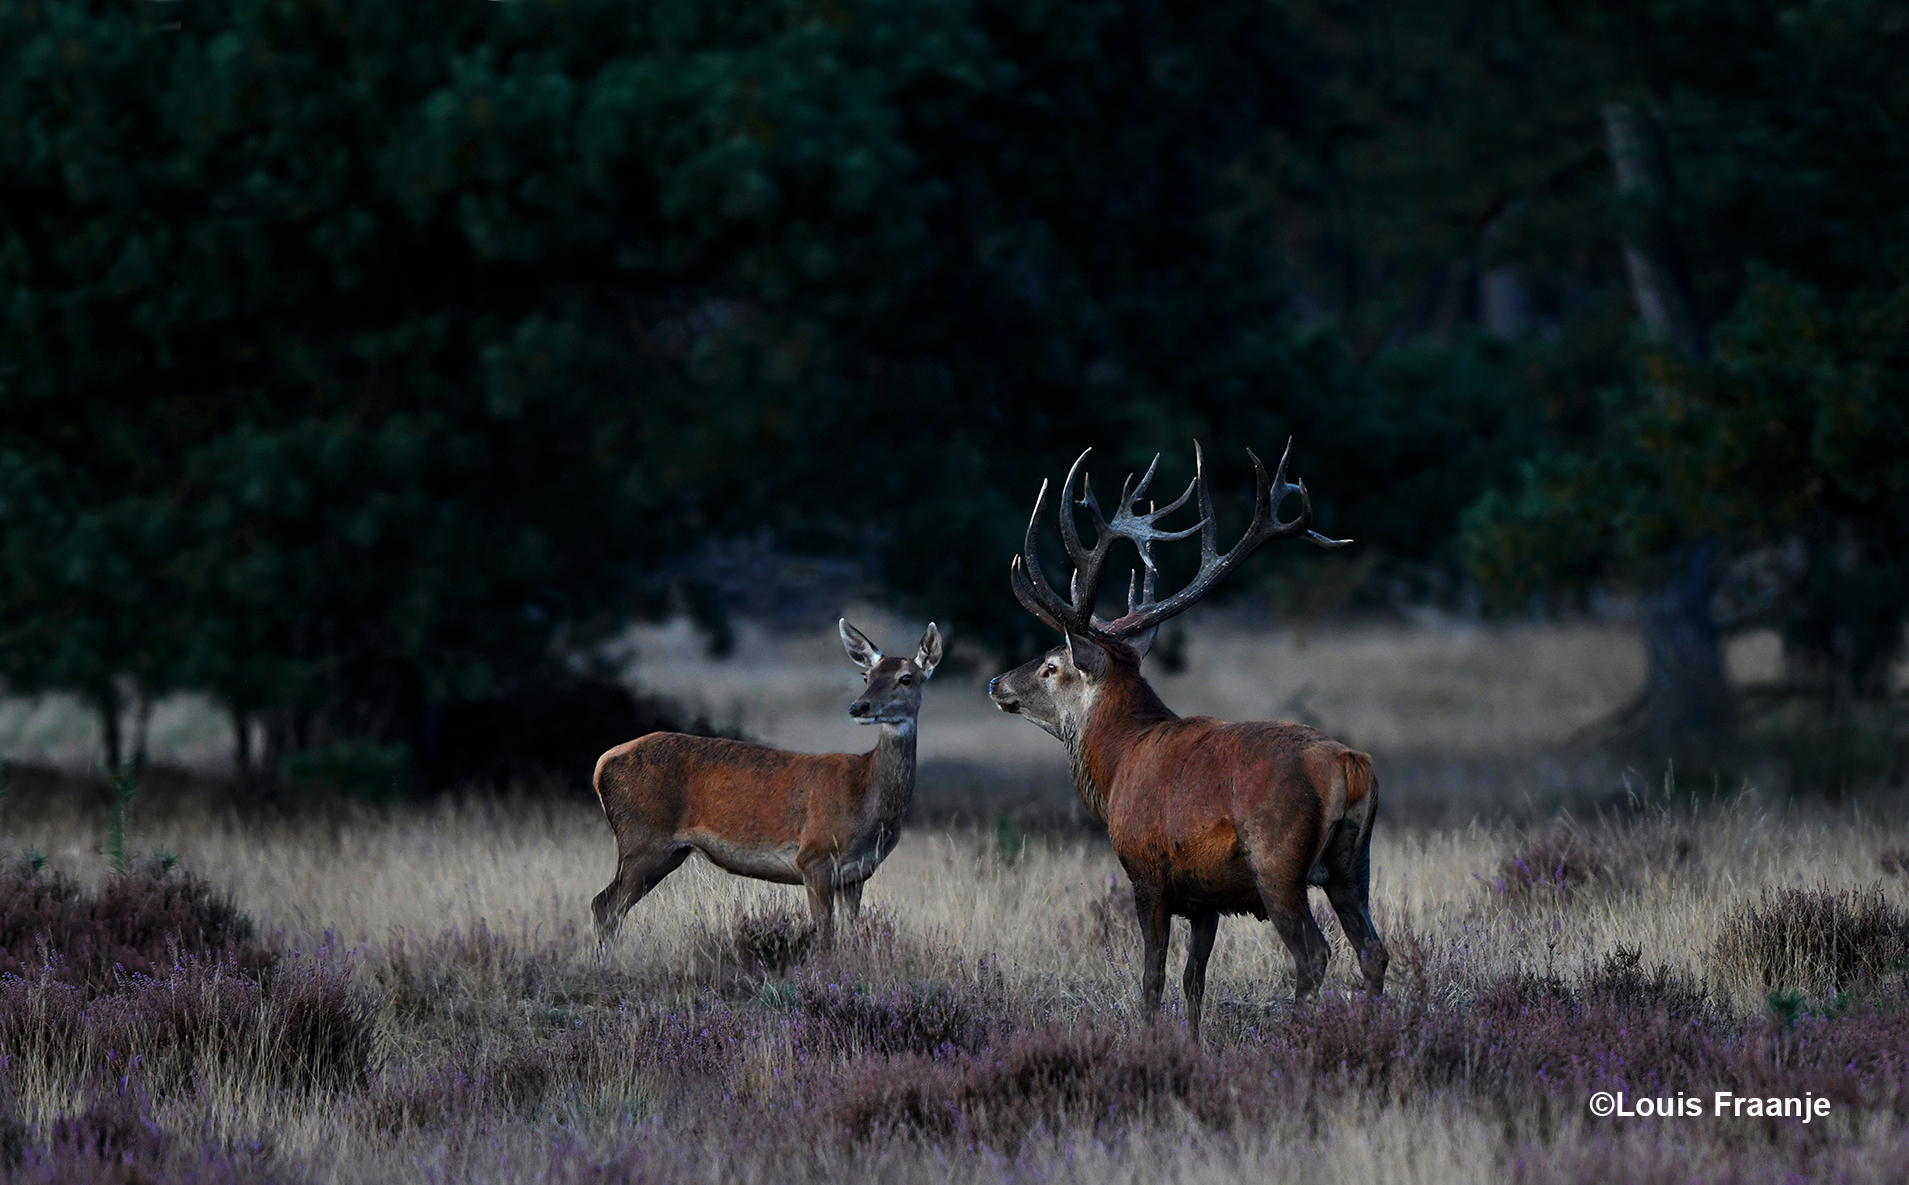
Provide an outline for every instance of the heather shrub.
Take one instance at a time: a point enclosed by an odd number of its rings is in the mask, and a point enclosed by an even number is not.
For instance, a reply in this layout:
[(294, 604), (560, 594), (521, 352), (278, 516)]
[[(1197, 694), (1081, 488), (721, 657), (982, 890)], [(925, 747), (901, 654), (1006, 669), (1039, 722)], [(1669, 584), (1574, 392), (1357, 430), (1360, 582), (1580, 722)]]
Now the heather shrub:
[(46, 974), (96, 993), (113, 991), (125, 976), (158, 976), (184, 958), (232, 965), (257, 977), (274, 965), (277, 955), (227, 895), (197, 877), (156, 863), (126, 875), (111, 877), (93, 894), (62, 874), (21, 865), (0, 878), (0, 973), (34, 979)]
[(194, 1182), (202, 1185), (276, 1182), (285, 1185), (300, 1178), (285, 1171), (261, 1145), (234, 1147), (216, 1139), (182, 1140), (155, 1121), (146, 1093), (122, 1082), (94, 1097), (84, 1108), (53, 1120), (38, 1131), (9, 1115), (4, 1149), (7, 1180), (42, 1185), (143, 1185), (164, 1181)]
[(692, 936), (692, 975), (727, 995), (753, 995), (765, 979), (780, 978), (809, 959), (814, 951), (815, 929), (809, 917), (777, 906), (766, 906), (742, 913), (722, 925), (699, 921)]
[(823, 981), (812, 977), (794, 985), (791, 997), (797, 1043), (808, 1049), (837, 1055), (974, 1052), (988, 1039), (988, 1023), (957, 990), (909, 984), (883, 989)]
[(866, 1140), (897, 1136), (976, 1143), (1011, 1152), (1036, 1128), (1059, 1131), (1076, 1125), (1110, 1133), (1139, 1119), (1162, 1117), (1169, 1109), (1183, 1108), (1207, 1126), (1228, 1126), (1238, 1106), (1219, 1060), (1202, 1052), (1174, 1025), (1158, 1025), (1123, 1041), (1106, 1030), (1046, 1028), (1018, 1031), (999, 1048), (974, 1054), (869, 1056), (852, 1061), (824, 1088), (819, 1104), (822, 1115), (849, 1139)]
[(368, 1008), (353, 991), (346, 968), (323, 964), (282, 969), (265, 988), (230, 964), (184, 961), (160, 978), (135, 977), (122, 982), (114, 993), (89, 997), (85, 989), (48, 974), (32, 980), (0, 978), (0, 1043), (17, 1065), (34, 1066), (57, 1080), (78, 1083), (120, 1077), (137, 1058), (140, 1080), (165, 1093), (189, 1090), (198, 1076), (215, 1070), (233, 1079), (265, 1082), (279, 1088), (319, 1089), (350, 1086), (363, 1080), (373, 1052), (373, 1030)]
[(731, 1081), (739, 1064), (762, 1052), (764, 1036), (775, 1027), (749, 1026), (718, 1000), (699, 1010), (626, 1010), (560, 1026), (478, 1027), (455, 1034), (442, 1060), (424, 1067), (400, 1067), (377, 1074), (356, 1112), (369, 1127), (382, 1132), (452, 1129), (510, 1118), (537, 1119), (565, 1107), (636, 1114), (707, 1087), (706, 1094), (736, 1103)]
[(550, 960), (539, 959), (506, 936), (493, 932), (482, 918), (470, 929), (446, 931), (423, 943), (410, 942), (402, 935), (393, 936), (372, 975), (385, 1005), (399, 1022), (409, 1024), (463, 1009), (480, 1000), (518, 1000), (540, 996), (553, 969)]
[(1250, 1034), (1252, 1043), (1228, 1054), (1236, 1081), (1309, 1081), (1317, 1090), (1401, 1092), (1417, 1097), (1457, 1090), (1508, 1115), (1581, 1100), (1588, 1089), (1652, 1089), (1720, 1074), (1741, 1034), (1711, 1003), (1701, 987), (1661, 966), (1647, 974), (1633, 951), (1619, 951), (1574, 980), (1554, 973), (1523, 972), (1479, 985), (1464, 1001), (1326, 996)]
[(548, 1051), (525, 1044), (512, 1044), (507, 1050), (477, 1059), (476, 1065), (462, 1059), (405, 1079), (382, 1083), (359, 1113), (372, 1129), (387, 1134), (479, 1124), (495, 1118), (500, 1112), (535, 1113), (552, 1081), (552, 1071)]
[(732, 1001), (760, 996), (772, 981), (787, 980), (813, 967), (816, 974), (883, 980), (906, 979), (928, 972), (947, 970), (946, 962), (900, 929), (894, 916), (877, 907), (866, 907), (853, 924), (838, 914), (835, 947), (824, 959), (815, 942), (815, 929), (806, 911), (779, 905), (768, 905), (735, 914), (719, 923), (698, 920), (691, 933), (689, 977)]
[(1789, 888), (1766, 889), (1757, 902), (1740, 906), (1727, 918), (1716, 942), (1715, 957), (1720, 971), (1767, 990), (1793, 989), (1821, 999), (1863, 982), (1877, 980), (1909, 963), (1909, 917), (1889, 904), (1878, 885), (1867, 889)]
[(1649, 972), (1644, 969), (1641, 947), (1620, 945), (1585, 975), (1584, 997), (1594, 1004), (1633, 1010), (1660, 1010), (1673, 1017), (1693, 1018), (1724, 1010), (1724, 1005), (1699, 981), (1660, 962)]
[(1513, 901), (1527, 901), (1543, 895), (1567, 899), (1588, 890), (1614, 890), (1647, 883), (1654, 877), (1687, 869), (1696, 850), (1691, 836), (1680, 827), (1603, 821), (1592, 827), (1566, 820), (1557, 820), (1544, 830), (1521, 836), (1503, 857), (1490, 883), (1494, 891)]

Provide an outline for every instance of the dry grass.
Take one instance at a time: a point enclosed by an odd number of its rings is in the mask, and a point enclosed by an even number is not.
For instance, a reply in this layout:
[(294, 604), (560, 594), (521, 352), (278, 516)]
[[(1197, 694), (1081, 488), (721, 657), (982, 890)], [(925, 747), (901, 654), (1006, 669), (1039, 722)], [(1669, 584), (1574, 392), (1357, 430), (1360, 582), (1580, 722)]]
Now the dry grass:
[[(1290, 1007), (1291, 961), (1263, 924), (1228, 919), (1211, 965), (1208, 1050), (1193, 1050), (1134, 1015), (1137, 944), (1121, 874), (1101, 842), (1036, 836), (1004, 852), (992, 833), (912, 831), (869, 887), (869, 916), (831, 960), (805, 950), (796, 891), (732, 878), (692, 861), (635, 910), (607, 958), (587, 935), (587, 902), (611, 873), (608, 829), (586, 805), (476, 802), (410, 813), (276, 823), (156, 823), (138, 842), (168, 848), (248, 910), (287, 968), (349, 969), (355, 999), (375, 1016), (368, 1086), (285, 1085), (249, 1051), (215, 1059), (137, 1104), (138, 1130), (186, 1134), (209, 1179), (731, 1180), (844, 1179), (992, 1181), (1021, 1176), (1085, 1181), (1682, 1179), (1691, 1173), (1757, 1180), (1834, 1171), (1854, 1180), (1891, 1180), (1907, 1158), (1896, 1075), (1909, 1055), (1899, 951), (1907, 883), (1878, 874), (1901, 829), (1854, 810), (1766, 812), (1749, 799), (1513, 828), (1380, 829), (1374, 842), (1375, 918), (1394, 950), (1391, 1004), (1376, 1014), (1353, 998), (1353, 960), (1336, 949), (1331, 999), (1303, 1016)], [(1711, 1078), (1659, 1084), (1701, 1093), (1739, 1083), (1843, 1093), (1831, 1121), (1802, 1130), (1730, 1121), (1594, 1121), (1582, 1110), (1592, 1077), (1547, 1094), (1519, 1085), (1523, 1056), (1561, 1075), (1577, 1048), (1648, 1060), (1694, 1025), (1703, 1039), (1667, 1063)], [(29, 1133), (100, 1107), (96, 1067), (22, 1047), (0, 1073)], [(53, 871), (101, 883), (97, 828), (55, 819), (8, 841), (49, 852)], [(1833, 931), (1827, 943), (1782, 931), (1770, 955), (1745, 938), (1772, 931), (1771, 910)], [(1855, 1074), (1839, 1041), (1889, 1062)], [(258, 1015), (297, 1007), (269, 984)], [(15, 984), (22, 1009), (56, 989)]]

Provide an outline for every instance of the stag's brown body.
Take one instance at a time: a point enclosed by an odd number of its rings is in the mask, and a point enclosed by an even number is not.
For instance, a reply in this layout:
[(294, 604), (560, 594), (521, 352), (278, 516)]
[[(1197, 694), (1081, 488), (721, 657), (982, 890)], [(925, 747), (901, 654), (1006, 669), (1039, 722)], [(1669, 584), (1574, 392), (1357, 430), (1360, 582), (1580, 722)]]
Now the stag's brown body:
[(1373, 793), (1370, 759), (1313, 728), (1286, 722), (1227, 723), (1207, 717), (1177, 718), (1161, 703), (1137, 671), (1112, 670), (1080, 741), (1083, 775), (1104, 793), (1104, 820), (1117, 855), (1134, 884), (1148, 886), (1169, 915), (1196, 918), (1209, 912), (1267, 917), (1269, 897), (1292, 911), (1304, 910), (1307, 885), (1337, 828), (1350, 827), (1355, 842), (1369, 833)]
[(941, 655), (941, 640), (932, 622), (914, 659), (886, 658), (844, 621), (843, 642), (864, 673), (868, 689), (850, 708), (850, 715), (880, 727), (876, 748), (865, 754), (800, 754), (730, 739), (657, 732), (617, 746), (600, 756), (593, 781), (619, 849), (617, 875), (592, 903), (599, 935), (608, 940), (623, 915), (693, 853), (700, 852), (717, 866), (737, 875), (806, 887), (822, 943), (832, 938), (834, 897), (839, 894), (851, 915), (858, 911), (862, 886), (894, 848), (913, 793), (916, 765), (916, 723), (923, 686)]
[[(1161, 1003), (1171, 917), (1188, 917), (1192, 936), (1183, 984), (1190, 1027), (1199, 1030), (1207, 965), (1221, 914), (1245, 913), (1270, 920), (1296, 959), (1298, 999), (1310, 995), (1323, 978), (1329, 949), (1306, 901), (1309, 882), (1324, 888), (1360, 963), (1369, 992), (1382, 992), (1388, 957), (1369, 916), (1369, 846), (1378, 793), (1369, 758), (1310, 727), (1284, 722), (1226, 723), (1203, 717), (1180, 719), (1159, 700), (1139, 670), (1159, 623), (1185, 610), (1259, 547), (1274, 539), (1304, 537), (1326, 548), (1342, 544), (1310, 531), (1311, 511), (1303, 486), (1286, 482), (1286, 458), (1271, 481), (1254, 457), (1258, 484), (1253, 522), (1238, 544), (1223, 555), (1217, 551), (1212, 504), (1201, 471), (1183, 496), (1165, 508), (1137, 510), (1155, 471), (1124, 487), (1112, 520), (1104, 516), (1081, 473), (1084, 453), (1063, 485), (1060, 531), (1075, 568), (1068, 599), (1055, 592), (1040, 571), (1035, 535), (1049, 496), (1044, 485), (1012, 576), (1017, 599), (1040, 619), (1065, 634), (1066, 644), (991, 681), (989, 693), (1002, 710), (1023, 715), (1066, 744), (1082, 802), (1106, 827), (1133, 890), (1144, 945), (1142, 997), (1149, 1012)], [(1095, 600), (1110, 548), (1122, 538), (1134, 544), (1147, 575), (1137, 598), (1130, 582), (1127, 614), (1109, 622), (1095, 615)], [(1201, 563), (1193, 583), (1165, 601), (1155, 601), (1152, 543), (1186, 538), (1201, 535)], [(1184, 531), (1160, 531), (1155, 524), (1198, 492), (1202, 520)], [(1071, 515), (1077, 478), (1098, 535), (1092, 548), (1082, 543)], [(1303, 499), (1299, 518), (1279, 521), (1278, 502), (1290, 493)]]

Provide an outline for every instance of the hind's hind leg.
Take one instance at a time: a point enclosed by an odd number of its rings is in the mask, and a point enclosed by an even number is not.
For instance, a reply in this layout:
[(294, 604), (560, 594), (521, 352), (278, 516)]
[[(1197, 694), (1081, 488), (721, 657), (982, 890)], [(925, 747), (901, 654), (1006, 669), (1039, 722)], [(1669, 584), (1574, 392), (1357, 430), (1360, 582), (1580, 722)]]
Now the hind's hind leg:
[(1323, 862), (1328, 872), (1325, 889), (1350, 945), (1357, 954), (1367, 991), (1374, 995), (1382, 994), (1389, 955), (1378, 935), (1369, 913), (1370, 848), (1370, 825), (1362, 830), (1342, 823), (1329, 842)]
[(692, 848), (658, 846), (624, 854), (620, 858), (616, 877), (592, 902), (592, 912), (599, 943), (606, 944), (612, 939), (623, 915), (689, 857)]

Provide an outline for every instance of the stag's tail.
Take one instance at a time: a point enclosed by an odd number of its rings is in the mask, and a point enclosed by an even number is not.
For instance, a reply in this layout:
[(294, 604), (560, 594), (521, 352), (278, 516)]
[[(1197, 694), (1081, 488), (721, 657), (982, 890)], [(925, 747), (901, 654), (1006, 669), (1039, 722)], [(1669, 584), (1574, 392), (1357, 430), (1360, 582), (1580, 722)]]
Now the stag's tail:
[(1371, 758), (1367, 753), (1348, 749), (1342, 756), (1347, 789), (1346, 801), (1349, 807), (1359, 804), (1376, 791), (1376, 778), (1372, 771)]
[(1363, 752), (1348, 749), (1342, 756), (1346, 787), (1346, 801), (1348, 813), (1359, 818), (1359, 849), (1363, 851), (1368, 841), (1376, 814), (1378, 790), (1378, 779), (1373, 770), (1370, 756)]

